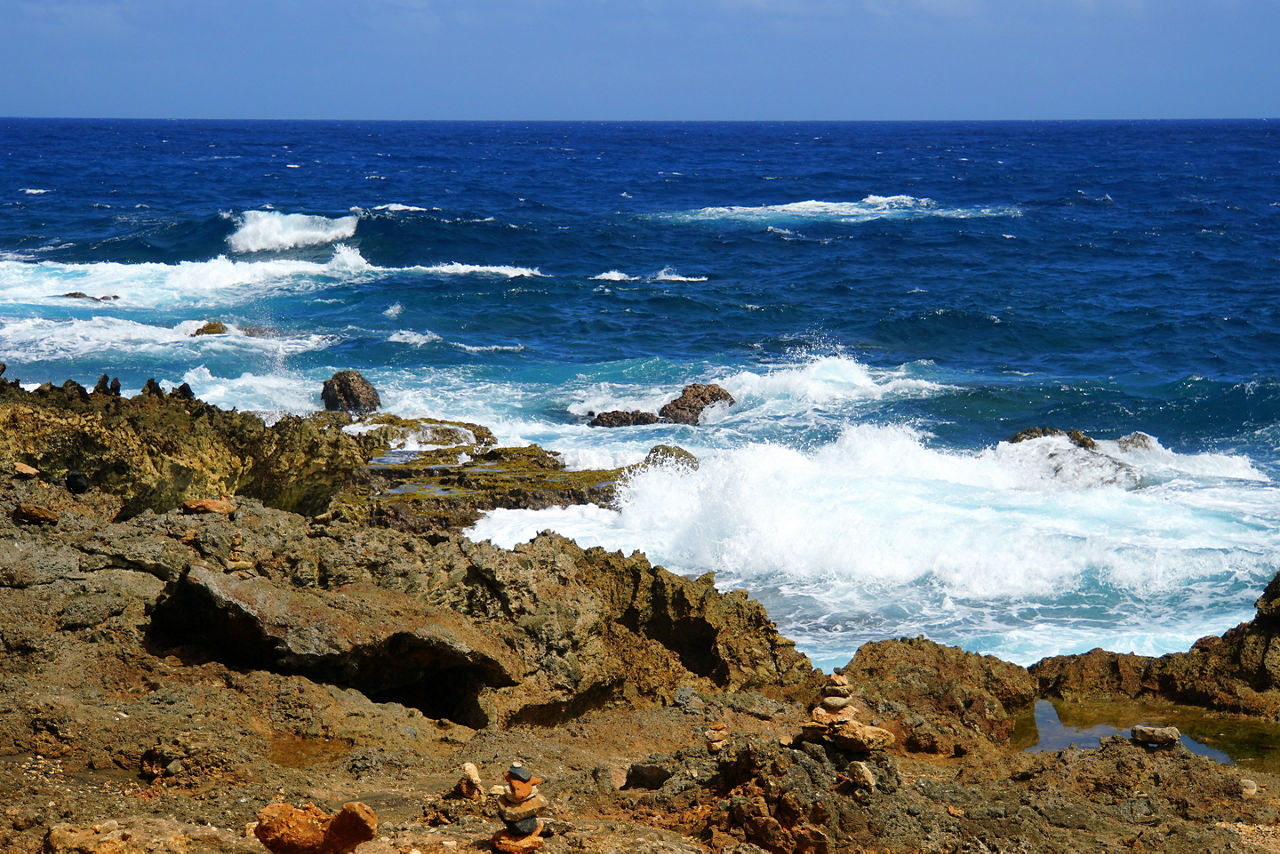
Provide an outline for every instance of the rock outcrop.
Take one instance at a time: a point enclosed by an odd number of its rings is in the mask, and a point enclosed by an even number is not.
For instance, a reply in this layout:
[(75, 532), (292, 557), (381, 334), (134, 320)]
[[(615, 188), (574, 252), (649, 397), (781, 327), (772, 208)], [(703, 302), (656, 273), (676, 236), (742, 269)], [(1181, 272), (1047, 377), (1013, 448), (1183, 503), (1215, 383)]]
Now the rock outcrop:
[(717, 384), (691, 384), (684, 387), (679, 397), (661, 407), (658, 414), (664, 420), (674, 423), (695, 425), (699, 423), (703, 411), (709, 406), (718, 405), (733, 406), (736, 401), (725, 389)]
[(588, 426), (611, 428), (654, 424), (660, 420), (657, 414), (638, 410), (625, 411), (621, 410), (613, 410), (595, 414), (588, 423)]
[(356, 370), (343, 370), (334, 374), (332, 378), (324, 382), (321, 394), (326, 409), (332, 411), (336, 410), (358, 415), (368, 414), (380, 408), (381, 402), (378, 393), (371, 383)]
[(1280, 721), (1280, 575), (1275, 576), (1256, 603), (1257, 613), (1253, 620), (1230, 629), (1221, 636), (1202, 637), (1188, 652), (1173, 653), (1157, 658), (1095, 650), (1080, 655), (1049, 657), (1030, 668), (1042, 694), (1070, 699), (1110, 697), (1154, 697)]

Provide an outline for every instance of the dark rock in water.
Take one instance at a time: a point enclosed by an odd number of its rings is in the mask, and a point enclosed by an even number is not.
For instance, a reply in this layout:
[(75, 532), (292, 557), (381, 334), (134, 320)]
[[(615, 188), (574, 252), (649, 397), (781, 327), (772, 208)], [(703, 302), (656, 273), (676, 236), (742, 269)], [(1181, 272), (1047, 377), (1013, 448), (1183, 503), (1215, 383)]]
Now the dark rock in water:
[(659, 421), (657, 414), (636, 410), (629, 411), (613, 410), (598, 414), (588, 422), (588, 426), (612, 428), (621, 427), (653, 424)]
[(1019, 431), (1005, 441), (1012, 444), (1044, 437), (1059, 436), (1066, 436), (1072, 444), (1083, 449), (1090, 450), (1096, 450), (1096, 441), (1081, 431), (1073, 429), (1066, 431), (1056, 428), (1041, 426), (1033, 426)]
[(65, 298), (76, 299), (80, 299), (98, 302), (114, 301), (119, 299), (119, 295), (106, 295), (98, 297), (92, 296), (80, 291), (75, 291), (62, 294), (61, 296)]
[(327, 410), (336, 410), (356, 414), (366, 414), (376, 410), (381, 406), (380, 398), (376, 390), (357, 370), (344, 370), (334, 374), (332, 378), (324, 383), (321, 396)]
[(218, 335), (227, 333), (227, 328), (225, 324), (219, 321), (209, 321), (204, 324), (198, 329), (191, 333), (191, 337), (206, 335)]
[(692, 384), (685, 386), (680, 397), (664, 405), (659, 412), (659, 417), (668, 422), (694, 425), (698, 424), (703, 410), (708, 406), (721, 403), (731, 406), (736, 403), (735, 399), (722, 387), (717, 384)]
[(82, 494), (89, 489), (90, 483), (87, 477), (83, 473), (73, 470), (67, 473), (65, 480), (65, 484), (68, 491), (74, 494)]

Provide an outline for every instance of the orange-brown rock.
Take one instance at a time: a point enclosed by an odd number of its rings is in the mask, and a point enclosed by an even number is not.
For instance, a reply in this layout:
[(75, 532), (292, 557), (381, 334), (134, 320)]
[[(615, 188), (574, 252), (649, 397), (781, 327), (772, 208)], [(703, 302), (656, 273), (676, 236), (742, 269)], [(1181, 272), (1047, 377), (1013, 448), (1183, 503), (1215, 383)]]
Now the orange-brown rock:
[(498, 851), (508, 854), (522, 854), (540, 849), (544, 841), (541, 836), (544, 824), (539, 820), (535, 831), (527, 836), (521, 836), (506, 829), (497, 832), (491, 839), (493, 847)]
[(197, 514), (220, 514), (229, 516), (234, 513), (237, 507), (231, 500), (211, 499), (195, 499), (184, 501), (181, 505), (181, 512), (188, 515)]
[(513, 801), (520, 803), (532, 797), (536, 792), (537, 785), (544, 782), (542, 778), (536, 777), (532, 777), (527, 781), (522, 781), (512, 776), (506, 776)]
[(299, 809), (289, 804), (272, 804), (260, 810), (254, 834), (272, 854), (350, 854), (361, 844), (372, 839), (376, 833), (378, 824), (376, 816), (368, 806), (358, 802), (349, 802), (336, 814), (332, 816), (310, 803)]
[(30, 479), (38, 476), (39, 472), (35, 467), (19, 462), (15, 462), (13, 466), (14, 472), (17, 476)]
[(39, 505), (27, 503), (19, 503), (11, 513), (11, 517), (18, 522), (28, 524), (37, 524), (56, 525), (59, 519), (58, 511)]

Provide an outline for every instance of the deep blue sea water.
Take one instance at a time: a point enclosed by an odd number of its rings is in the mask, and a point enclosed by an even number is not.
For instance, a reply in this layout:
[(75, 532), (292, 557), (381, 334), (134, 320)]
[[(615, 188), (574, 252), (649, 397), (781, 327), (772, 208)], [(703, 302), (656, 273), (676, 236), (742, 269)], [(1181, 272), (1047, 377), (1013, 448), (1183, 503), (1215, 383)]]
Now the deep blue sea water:
[[(491, 513), (473, 533), (508, 545), (551, 527), (588, 544), (634, 550), (685, 574), (715, 571), (721, 587), (746, 587), (819, 664), (841, 665), (865, 639), (919, 634), (1019, 661), (1095, 647), (1162, 654), (1251, 617), (1253, 601), (1280, 564), (1280, 125), (1268, 121), (1041, 123), (348, 123), (28, 120), (0, 119), (0, 361), (26, 383), (94, 380), (105, 371), (135, 391), (151, 376), (221, 405), (272, 412), (318, 409), (320, 382), (337, 369), (358, 368), (379, 387), (390, 412), (483, 421), (506, 443), (540, 442), (577, 468), (634, 462), (656, 443), (678, 442), (702, 458), (699, 470), (654, 470), (628, 483), (617, 507)], [(586, 427), (588, 411), (657, 407), (690, 382), (721, 382), (740, 402), (692, 427), (659, 425), (611, 431)], [(1102, 441), (1091, 453), (1054, 437), (1013, 445), (1002, 441), (1022, 427), (1078, 428)], [(231, 335), (190, 337), (208, 319), (231, 324)], [(74, 290), (109, 301), (67, 299)]]

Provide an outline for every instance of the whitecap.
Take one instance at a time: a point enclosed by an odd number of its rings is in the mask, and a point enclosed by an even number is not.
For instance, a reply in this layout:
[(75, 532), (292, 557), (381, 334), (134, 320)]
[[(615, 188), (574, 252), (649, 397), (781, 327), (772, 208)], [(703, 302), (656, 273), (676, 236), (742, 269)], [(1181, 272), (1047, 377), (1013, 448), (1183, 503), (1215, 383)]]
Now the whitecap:
[(685, 276), (680, 274), (672, 267), (668, 266), (663, 268), (652, 276), (652, 281), (658, 282), (677, 283), (696, 283), (709, 281), (707, 276)]
[(440, 336), (435, 333), (430, 331), (420, 332), (409, 330), (399, 330), (388, 337), (388, 342), (410, 344), (417, 347), (421, 347), (433, 343), (439, 342), (443, 340)]
[(238, 229), (226, 239), (233, 252), (241, 253), (280, 250), (330, 243), (354, 236), (358, 222), (358, 216), (333, 218), (301, 214), (284, 214), (273, 211), (252, 210), (244, 212), (237, 217)]
[(443, 263), (434, 265), (409, 268), (416, 271), (436, 275), (479, 275), (504, 276), (508, 278), (529, 277), (545, 277), (543, 273), (536, 268), (521, 267), (502, 265), (478, 265), (459, 263)]
[(632, 281), (636, 281), (639, 277), (628, 275), (616, 269), (612, 269), (592, 277), (592, 280), (601, 281), (623, 282)]

